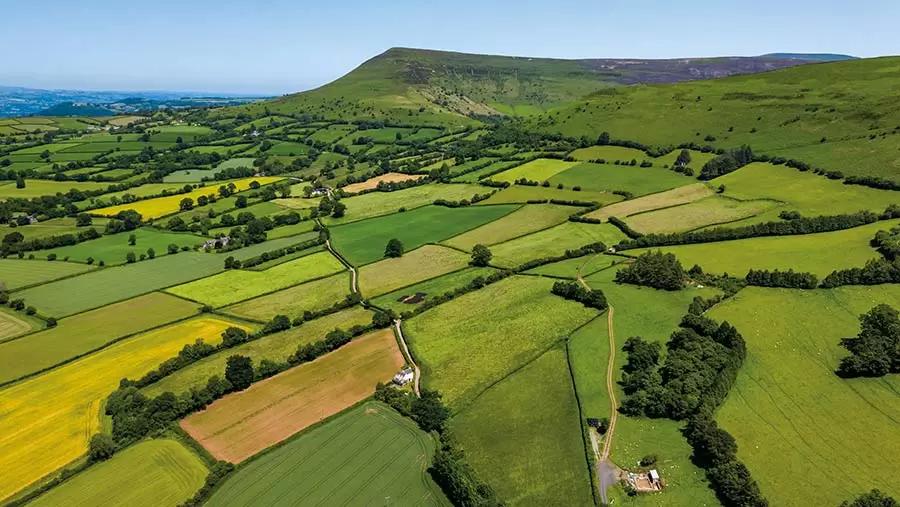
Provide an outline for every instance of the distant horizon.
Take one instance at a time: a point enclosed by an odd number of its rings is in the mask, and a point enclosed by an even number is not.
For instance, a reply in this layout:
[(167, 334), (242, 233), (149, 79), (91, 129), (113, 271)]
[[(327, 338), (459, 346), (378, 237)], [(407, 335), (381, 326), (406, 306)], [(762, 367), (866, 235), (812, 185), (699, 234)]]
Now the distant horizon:
[[(864, 58), (900, 53), (893, 22), (900, 17), (900, 1), (862, 0), (850, 8), (837, 0), (757, 1), (751, 5), (702, 0), (650, 5), (622, 0), (559, 0), (551, 4), (534, 0), (458, 1), (450, 8), (439, 9), (410, 0), (397, 0), (383, 6), (357, 0), (326, 4), (277, 0), (257, 4), (203, 0), (123, 4), (109, 0), (60, 1), (48, 0), (39, 3), (11, 2), (4, 3), (5, 30), (0, 31), (0, 45), (6, 47), (0, 83), (30, 88), (103, 91), (185, 90), (205, 93), (277, 96), (312, 89), (337, 79), (364, 61), (392, 47), (410, 47), (479, 54), (566, 59), (601, 58), (667, 59), (724, 56), (753, 56), (802, 48), (799, 52), (849, 54)], [(34, 37), (36, 26), (44, 36)]]

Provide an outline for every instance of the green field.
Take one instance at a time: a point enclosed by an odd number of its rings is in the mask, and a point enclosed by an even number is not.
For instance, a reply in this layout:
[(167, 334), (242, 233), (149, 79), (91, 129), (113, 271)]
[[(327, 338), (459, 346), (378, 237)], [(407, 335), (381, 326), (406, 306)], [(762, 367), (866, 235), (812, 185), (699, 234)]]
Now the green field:
[[(105, 235), (97, 239), (83, 242), (73, 245), (38, 252), (37, 256), (45, 258), (49, 255), (56, 254), (58, 259), (69, 259), (70, 261), (83, 262), (92, 257), (96, 262), (103, 261), (108, 265), (125, 264), (128, 252), (134, 253), (138, 258), (152, 248), (156, 257), (167, 255), (167, 249), (169, 244), (192, 247), (203, 242), (206, 238), (187, 233), (177, 233), (146, 227), (142, 227), (133, 231), (111, 235)], [(132, 233), (135, 237), (135, 245), (131, 246), (129, 242)]]
[(617, 146), (603, 145), (605, 146), (593, 146), (577, 149), (569, 154), (577, 160), (584, 161), (603, 159), (611, 163), (618, 160), (619, 161), (630, 162), (633, 158), (639, 162), (653, 159), (640, 149)]
[(207, 304), (216, 308), (232, 304), (271, 292), (335, 273), (344, 269), (343, 265), (328, 252), (319, 252), (261, 271), (236, 270), (232, 269), (216, 275), (167, 289), (170, 293)]
[(78, 474), (39, 497), (28, 505), (43, 506), (74, 505), (78, 506), (103, 505), (125, 505), (139, 507), (152, 507), (178, 506), (191, 497), (204, 484), (208, 471), (201, 459), (178, 441), (165, 439), (142, 441), (118, 453), (112, 459), (97, 464)]
[(514, 185), (496, 193), (486, 200), (479, 203), (479, 205), (519, 203), (525, 203), (532, 200), (546, 200), (555, 199), (560, 200), (594, 202), (604, 205), (620, 201), (622, 197), (611, 192), (582, 190), (576, 191), (570, 188), (560, 189), (553, 187)]
[[(213, 274), (222, 270), (223, 259), (218, 255), (193, 252), (183, 252), (176, 255), (170, 255), (126, 265), (98, 270), (86, 274), (33, 287), (16, 293), (17, 297), (24, 298), (28, 304), (35, 306), (42, 314), (57, 317), (63, 317), (163, 288), (171, 286)], [(84, 266), (70, 263), (69, 265)]]
[[(534, 277), (512, 277), (433, 308), (403, 323), (413, 353), (423, 371), (424, 386), (442, 391), (445, 400), (451, 407), (458, 410), (474, 400), (489, 387), (524, 364), (536, 358), (567, 334), (596, 315), (595, 311), (550, 294), (551, 280)], [(503, 333), (497, 333), (497, 322), (503, 322)]]
[[(900, 493), (900, 484), (882, 478), (894, 476), (900, 471), (900, 461), (884, 458), (900, 454), (900, 441), (897, 434), (900, 406), (897, 402), (900, 380), (896, 375), (874, 378), (841, 379), (834, 372), (846, 351), (839, 345), (842, 338), (856, 335), (859, 330), (858, 316), (880, 303), (896, 305), (900, 298), (900, 288), (896, 284), (808, 291), (777, 289), (748, 288), (710, 313), (713, 318), (729, 320), (746, 337), (748, 353), (735, 385), (717, 415), (719, 422), (738, 442), (738, 457), (747, 465), (772, 505), (835, 505), (876, 487), (896, 498)], [(797, 476), (809, 476), (808, 481), (794, 481)], [(829, 430), (810, 432), (807, 428), (825, 428)]]
[(90, 352), (120, 338), (197, 314), (199, 306), (184, 300), (161, 293), (152, 293), (59, 320), (57, 327), (48, 329), (17, 339), (0, 343), (0, 384), (36, 372)]
[(366, 264), (382, 258), (386, 244), (391, 239), (396, 238), (402, 242), (406, 250), (411, 250), (427, 243), (440, 241), (497, 219), (515, 210), (515, 206), (506, 205), (502, 206), (474, 206), (459, 208), (451, 208), (440, 206), (427, 206), (404, 212), (338, 226), (331, 229), (332, 245), (353, 264), (358, 265)]
[(308, 282), (226, 307), (222, 311), (246, 318), (267, 321), (279, 314), (295, 317), (306, 311), (316, 311), (325, 309), (342, 300), (350, 293), (350, 275), (346, 271), (331, 276)]
[[(422, 304), (457, 288), (466, 286), (471, 280), (477, 277), (486, 277), (497, 270), (491, 268), (469, 267), (418, 283), (404, 287), (372, 299), (372, 303), (379, 307), (393, 310), (399, 314), (416, 308)], [(419, 293), (425, 294), (419, 302), (403, 301)]]
[(28, 316), (24, 313), (16, 313), (14, 310), (6, 308), (0, 308), (0, 349), (3, 345), (3, 341), (24, 334), (41, 327), (44, 323), (36, 318)]
[(582, 163), (556, 175), (549, 180), (552, 187), (561, 184), (566, 188), (580, 186), (583, 190), (600, 191), (626, 191), (638, 196), (662, 191), (691, 183), (691, 179), (674, 172), (658, 167), (643, 168), (638, 166), (633, 166), (606, 164)]
[(480, 395), (471, 406), (453, 417), (450, 426), (479, 477), (493, 487), (501, 500), (511, 505), (593, 505), (593, 500), (577, 402), (563, 346), (557, 345), (519, 370), (504, 378)]
[(614, 245), (626, 237), (620, 230), (609, 224), (591, 224), (567, 222), (557, 226), (495, 245), (490, 248), (493, 254), (492, 263), (504, 267), (515, 267), (530, 260), (561, 255), (568, 249), (575, 249), (596, 242), (602, 242), (608, 246)]
[(614, 264), (622, 261), (622, 257), (616, 257), (600, 254), (596, 254), (586, 256), (568, 259), (534, 268), (525, 272), (531, 274), (540, 274), (554, 277), (571, 278), (576, 278), (579, 276), (587, 276), (603, 269), (608, 268)]
[(58, 193), (65, 193), (72, 189), (83, 190), (81, 191), (106, 189), (111, 183), (65, 181), (61, 182), (46, 180), (36, 180), (30, 179), (25, 181), (25, 188), (20, 189), (16, 188), (15, 182), (8, 182), (0, 186), (0, 199), (17, 198), (29, 199), (42, 196), (52, 196)]
[[(66, 234), (74, 234), (88, 227), (75, 227), (76, 222), (75, 218), (63, 217), (38, 222), (30, 225), (5, 228), (0, 233), (0, 237), (13, 232), (20, 232), (26, 240)], [(94, 218), (91, 226), (101, 232), (107, 220)]]
[(879, 222), (840, 231), (802, 235), (760, 237), (748, 239), (623, 251), (629, 255), (638, 255), (651, 249), (674, 253), (687, 269), (697, 263), (708, 273), (728, 273), (735, 276), (744, 276), (749, 269), (792, 269), (796, 271), (813, 273), (822, 278), (837, 269), (860, 267), (868, 260), (879, 257), (878, 253), (868, 244), (877, 231), (890, 228), (900, 221)]
[[(345, 217), (338, 219), (328, 217), (325, 221), (329, 224), (338, 224), (396, 212), (402, 207), (410, 209), (433, 203), (437, 199), (456, 201), (464, 199), (470, 199), (476, 194), (488, 193), (490, 189), (479, 185), (463, 184), (444, 185), (440, 184), (418, 186), (393, 192), (375, 192), (347, 198), (341, 201), (347, 206)], [(318, 205), (317, 199), (312, 205)]]
[(155, 396), (167, 391), (178, 393), (186, 391), (193, 387), (203, 387), (211, 375), (223, 376), (227, 357), (236, 354), (250, 357), (257, 366), (262, 359), (285, 361), (300, 345), (323, 339), (328, 332), (336, 328), (347, 330), (353, 326), (370, 324), (373, 314), (359, 306), (354, 307), (307, 322), (286, 331), (264, 337), (210, 356), (194, 363), (143, 389), (148, 396)]
[(425, 245), (399, 258), (384, 259), (375, 263), (369, 264), (359, 269), (359, 287), (362, 294), (366, 297), (373, 297), (432, 278), (464, 268), (470, 260), (470, 256), (456, 250), (436, 245)]
[(93, 268), (87, 265), (72, 263), (31, 260), (7, 259), (0, 259), (0, 282), (8, 291), (69, 276), (89, 271)]
[(450, 246), (470, 251), (476, 244), (492, 245), (559, 224), (566, 221), (570, 215), (581, 209), (573, 206), (549, 205), (526, 205), (492, 222), (454, 237), (444, 242)]
[(434, 441), (410, 420), (401, 416), (385, 405), (375, 402), (368, 402), (340, 414), (327, 422), (300, 434), (284, 444), (263, 454), (244, 465), (219, 488), (206, 504), (211, 506), (282, 505), (289, 499), (291, 505), (370, 505), (399, 503), (409, 505), (449, 505), (447, 500), (424, 470), (434, 451)]
[(583, 413), (585, 418), (601, 418), (610, 416), (610, 405), (605, 381), (606, 377), (607, 361), (610, 352), (609, 348), (607, 315), (604, 313), (589, 322), (571, 334), (567, 349), (574, 382)]
[(491, 180), (496, 181), (513, 183), (516, 180), (523, 178), (532, 181), (542, 182), (548, 180), (559, 173), (571, 168), (577, 163), (553, 159), (537, 159), (490, 177)]
[(718, 195), (714, 195), (691, 203), (630, 215), (626, 221), (631, 228), (643, 234), (681, 232), (694, 230), (708, 226), (728, 224), (732, 222), (757, 216), (779, 205), (775, 202), (770, 200), (757, 200), (745, 201)]

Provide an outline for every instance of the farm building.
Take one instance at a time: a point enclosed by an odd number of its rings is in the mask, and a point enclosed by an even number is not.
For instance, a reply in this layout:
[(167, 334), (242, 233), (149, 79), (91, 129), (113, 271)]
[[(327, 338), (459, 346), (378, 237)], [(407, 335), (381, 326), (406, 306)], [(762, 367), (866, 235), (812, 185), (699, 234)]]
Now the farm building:
[(406, 385), (414, 379), (414, 372), (412, 368), (406, 366), (399, 372), (393, 377), (393, 382), (400, 386)]

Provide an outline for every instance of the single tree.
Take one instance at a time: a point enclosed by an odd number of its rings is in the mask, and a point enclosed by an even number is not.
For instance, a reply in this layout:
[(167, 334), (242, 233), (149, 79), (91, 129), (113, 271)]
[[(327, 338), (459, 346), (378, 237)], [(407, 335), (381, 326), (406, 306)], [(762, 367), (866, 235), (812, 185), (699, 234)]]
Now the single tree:
[(393, 238), (388, 241), (384, 253), (384, 257), (397, 258), (402, 256), (404, 252), (404, 248), (402, 243), (399, 239)]
[(234, 355), (227, 358), (226, 362), (225, 377), (236, 390), (243, 390), (250, 386), (254, 377), (254, 373), (251, 358), (239, 355)]
[(472, 254), (471, 265), (476, 266), (483, 267), (488, 266), (492, 258), (492, 253), (488, 247), (482, 244), (477, 244), (473, 247)]

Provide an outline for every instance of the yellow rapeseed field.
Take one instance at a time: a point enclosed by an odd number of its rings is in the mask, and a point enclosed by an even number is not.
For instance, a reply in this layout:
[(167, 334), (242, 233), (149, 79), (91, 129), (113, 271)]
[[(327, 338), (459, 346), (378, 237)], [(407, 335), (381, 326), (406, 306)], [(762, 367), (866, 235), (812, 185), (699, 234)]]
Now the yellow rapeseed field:
[(136, 378), (155, 368), (164, 360), (174, 356), (185, 345), (201, 337), (208, 343), (219, 343), (221, 331), (234, 324), (222, 319), (203, 317), (154, 330), (120, 342), (96, 353), (28, 380), (0, 390), (0, 461), (0, 502), (33, 483), (85, 454), (90, 437), (99, 431), (101, 402), (116, 388), (123, 377)]
[(92, 215), (113, 216), (122, 211), (132, 209), (141, 214), (145, 219), (162, 217), (179, 211), (181, 201), (185, 198), (191, 198), (195, 203), (199, 197), (212, 195), (218, 197), (218, 186), (234, 183), (237, 191), (248, 190), (251, 182), (255, 181), (262, 185), (269, 184), (281, 180), (281, 177), (268, 176), (270, 177), (252, 177), (226, 182), (209, 182), (207, 186), (196, 189), (191, 192), (143, 200), (131, 203), (107, 207), (91, 211)]

